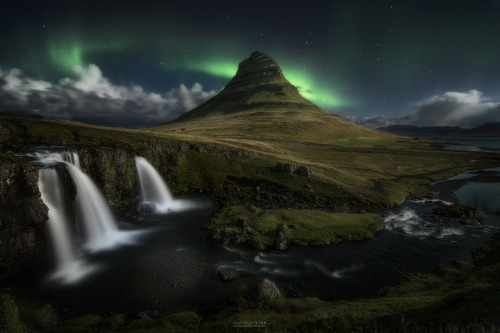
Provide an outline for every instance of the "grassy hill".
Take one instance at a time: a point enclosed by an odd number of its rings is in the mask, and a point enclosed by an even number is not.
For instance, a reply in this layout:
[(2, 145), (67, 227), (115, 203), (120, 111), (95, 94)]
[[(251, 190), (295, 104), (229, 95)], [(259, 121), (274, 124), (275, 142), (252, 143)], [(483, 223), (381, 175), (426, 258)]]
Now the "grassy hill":
[[(154, 159), (174, 191), (195, 191), (202, 189), (222, 193), (234, 189), (253, 190), (244, 186), (249, 180), (271, 184), (273, 188), (281, 187), (283, 195), (310, 202), (320, 199), (322, 208), (335, 205), (337, 210), (350, 211), (356, 205), (356, 210), (390, 206), (403, 202), (409, 195), (427, 192), (427, 184), (469, 169), (499, 165), (499, 155), (467, 152), (444, 151), (433, 141), (411, 139), (373, 130), (352, 124), (337, 115), (326, 113), (300, 95), (295, 87), (287, 81), (278, 65), (271, 57), (256, 51), (249, 58), (242, 61), (235, 76), (219, 94), (172, 122), (143, 130), (131, 130), (88, 125), (69, 121), (16, 118), (11, 115), (0, 116), (0, 124), (9, 134), (5, 145), (14, 149), (27, 145), (47, 144), (121, 148), (136, 154), (145, 154)], [(277, 162), (306, 167), (312, 172), (310, 178), (276, 172)], [(174, 149), (154, 148), (159, 145), (190, 147)]]
[[(259, 139), (209, 136), (192, 134), (187, 130), (183, 132), (160, 132), (148, 130), (132, 130), (89, 125), (67, 121), (4, 117), (0, 117), (0, 126), (9, 132), (8, 139), (3, 139), (4, 149), (16, 150), (26, 146), (43, 145), (67, 145), (85, 147), (98, 147), (119, 148), (139, 155), (154, 156), (158, 163), (169, 160), (167, 155), (176, 155), (176, 165), (167, 162), (157, 165), (175, 192), (203, 190), (217, 191), (231, 190), (231, 186), (238, 186), (244, 191), (241, 181), (245, 179), (256, 180), (277, 185), (287, 189), (287, 195), (303, 195), (310, 200), (314, 196), (333, 200), (349, 209), (349, 204), (355, 201), (390, 206), (401, 203), (407, 196), (426, 192), (429, 183), (449, 177), (465, 170), (500, 165), (500, 157), (496, 154), (471, 152), (443, 151), (434, 141), (418, 140), (395, 136), (385, 137), (363, 137), (336, 139), (321, 143), (286, 140), (267, 140)], [(312, 172), (310, 177), (275, 172), (276, 162), (308, 167)], [(172, 151), (160, 151), (154, 148), (159, 145), (176, 146)], [(303, 191), (307, 187), (312, 187), (313, 193)]]
[(171, 132), (175, 130), (200, 137), (270, 140), (276, 140), (300, 142), (327, 142), (331, 140), (357, 137), (370, 138), (396, 138), (394, 136), (352, 124), (337, 115), (325, 112), (301, 96), (296, 88), (284, 77), (278, 64), (269, 56), (257, 51), (240, 63), (237, 73), (221, 92), (196, 108), (188, 112), (172, 122), (151, 128), (151, 130), (163, 132)]

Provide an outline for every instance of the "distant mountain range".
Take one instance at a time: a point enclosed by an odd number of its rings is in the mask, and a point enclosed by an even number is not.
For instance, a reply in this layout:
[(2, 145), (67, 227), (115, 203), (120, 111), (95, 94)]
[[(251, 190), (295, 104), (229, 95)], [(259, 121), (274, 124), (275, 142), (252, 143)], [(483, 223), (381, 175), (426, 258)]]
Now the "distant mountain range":
[(478, 127), (468, 129), (455, 126), (438, 126), (422, 127), (411, 125), (393, 125), (385, 127), (380, 127), (376, 130), (401, 135), (414, 135), (437, 136), (500, 136), (500, 122), (493, 122), (491, 123), (486, 123)]

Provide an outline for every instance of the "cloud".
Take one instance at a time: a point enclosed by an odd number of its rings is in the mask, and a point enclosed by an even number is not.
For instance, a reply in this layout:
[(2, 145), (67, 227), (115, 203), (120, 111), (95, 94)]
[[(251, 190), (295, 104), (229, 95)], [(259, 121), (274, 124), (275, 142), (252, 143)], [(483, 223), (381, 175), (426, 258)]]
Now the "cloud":
[(345, 117), (358, 124), (369, 127), (374, 128), (392, 125), (442, 126), (457, 126), (465, 128), (470, 128), (479, 126), (487, 122), (500, 122), (500, 103), (493, 103), (478, 90), (471, 90), (468, 92), (447, 92), (443, 94), (434, 96), (414, 104), (414, 110), (408, 116), (397, 118), (388, 118), (384, 116), (368, 117), (364, 118), (350, 117)]
[(416, 108), (411, 117), (414, 123), (421, 126), (457, 126), (469, 128), (481, 125), (485, 122), (495, 120), (489, 120), (487, 116), (489, 112), (499, 105), (488, 101), (488, 99), (483, 97), (481, 92), (476, 90), (471, 90), (467, 93), (457, 92), (447, 92), (441, 95), (437, 95), (416, 104)]
[(163, 94), (145, 92), (141, 86), (133, 84), (129, 86), (114, 85), (105, 77), (97, 66), (92, 64), (86, 67), (78, 66), (72, 67), (76, 78), (64, 78), (57, 84), (31, 78), (16, 67), (5, 73), (0, 69), (0, 111), (19, 111), (39, 114), (50, 119), (66, 119), (96, 124), (134, 128), (153, 126), (172, 120), (216, 94), (215, 91), (204, 91), (202, 86), (197, 82), (189, 89), (183, 84)]

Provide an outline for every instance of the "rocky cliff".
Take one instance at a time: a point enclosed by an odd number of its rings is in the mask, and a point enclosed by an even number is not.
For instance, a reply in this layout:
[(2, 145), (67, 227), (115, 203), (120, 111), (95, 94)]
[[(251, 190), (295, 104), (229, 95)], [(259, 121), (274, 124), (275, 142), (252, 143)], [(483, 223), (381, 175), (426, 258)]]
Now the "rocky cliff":
[(0, 272), (0, 276), (17, 264), (45, 252), (45, 235), (44, 224), (47, 219), (48, 210), (42, 201), (38, 187), (38, 174), (36, 168), (31, 164), (23, 159), (0, 154), (0, 161)]

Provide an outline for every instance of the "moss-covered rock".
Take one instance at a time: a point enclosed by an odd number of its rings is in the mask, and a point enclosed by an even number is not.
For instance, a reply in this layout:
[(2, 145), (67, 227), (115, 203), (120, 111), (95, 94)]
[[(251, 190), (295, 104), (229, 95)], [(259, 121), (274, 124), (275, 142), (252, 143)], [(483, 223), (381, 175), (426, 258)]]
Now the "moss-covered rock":
[[(206, 226), (210, 230), (216, 239), (239, 244), (246, 244), (259, 249), (272, 249), (285, 250), (291, 244), (303, 246), (312, 245), (325, 245), (342, 241), (353, 241), (372, 237), (378, 231), (386, 226), (380, 215), (369, 214), (329, 213), (317, 210), (264, 210), (251, 206), (229, 206), (217, 213)], [(238, 221), (247, 221), (246, 225)]]
[(484, 224), (484, 218), (480, 214), (479, 210), (475, 207), (471, 205), (463, 204), (455, 204), (451, 205), (442, 205), (438, 207), (433, 210), (433, 214), (438, 216), (450, 218), (456, 218), (460, 219), (461, 223), (471, 225)]
[(48, 218), (48, 209), (43, 202), (38, 187), (38, 173), (35, 167), (30, 163), (21, 158), (9, 157), (11, 158), (0, 159), (0, 210), (1, 214), (0, 227), (0, 276), (17, 264), (41, 254), (45, 252), (45, 240), (44, 223)]

